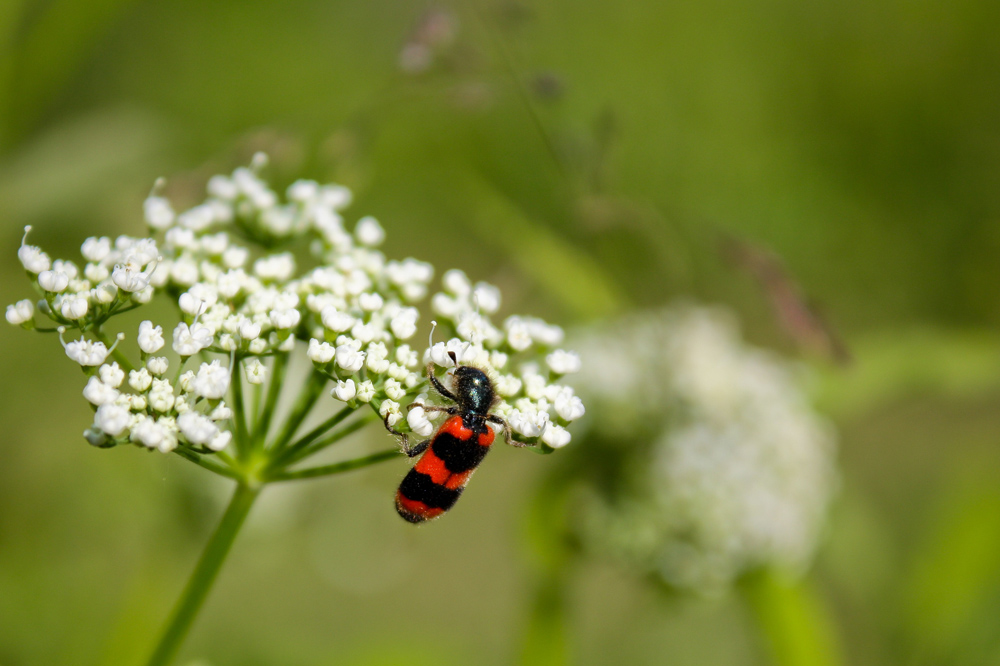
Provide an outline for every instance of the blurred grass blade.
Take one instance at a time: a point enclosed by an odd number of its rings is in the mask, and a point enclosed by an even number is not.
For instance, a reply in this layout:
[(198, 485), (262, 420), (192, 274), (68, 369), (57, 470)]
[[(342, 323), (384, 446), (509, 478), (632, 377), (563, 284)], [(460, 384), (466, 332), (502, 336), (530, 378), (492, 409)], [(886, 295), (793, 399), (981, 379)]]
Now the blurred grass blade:
[(776, 571), (765, 570), (747, 576), (741, 583), (740, 589), (770, 650), (775, 666), (836, 666), (842, 663), (833, 621), (823, 600), (807, 579), (797, 582), (784, 581)]
[(471, 207), (473, 221), (477, 230), (491, 243), (500, 246), (523, 273), (555, 298), (576, 318), (587, 320), (610, 316), (626, 308), (627, 301), (605, 269), (586, 253), (537, 221), (530, 218), (516, 204), (482, 179), (470, 182), (469, 189), (475, 205)]
[(24, 221), (64, 215), (71, 221), (79, 210), (148, 188), (171, 133), (157, 117), (124, 107), (103, 109), (56, 124), (24, 145), (0, 164), (0, 211), (10, 219)]
[[(971, 479), (965, 474), (952, 481), (952, 487), (945, 493), (949, 498), (924, 535), (923, 546), (917, 551), (904, 594), (903, 616), (906, 633), (915, 649), (918, 663), (941, 663), (970, 648), (974, 637), (988, 624), (991, 635), (997, 637), (995, 612), (990, 609), (1000, 591), (1000, 495), (994, 478)], [(969, 467), (989, 469), (978, 464)]]
[(28, 130), (46, 107), (69, 82), (84, 60), (86, 55), (117, 20), (133, 0), (54, 0), (31, 27), (19, 49), (19, 56), (13, 74), (17, 93), (11, 98), (12, 124), (15, 135)]
[(11, 129), (10, 124), (10, 117), (13, 94), (12, 86), (15, 46), (17, 35), (17, 30), (25, 4), (24, 0), (4, 0), (0, 5), (0, 155), (4, 152)]
[(838, 418), (854, 417), (888, 402), (921, 392), (963, 396), (982, 392), (1000, 386), (1000, 337), (995, 332), (984, 330), (968, 330), (964, 331), (917, 328), (908, 330), (896, 330), (851, 341), (852, 350), (856, 355), (854, 364), (847, 370), (829, 370), (822, 377), (817, 398), (820, 408)]

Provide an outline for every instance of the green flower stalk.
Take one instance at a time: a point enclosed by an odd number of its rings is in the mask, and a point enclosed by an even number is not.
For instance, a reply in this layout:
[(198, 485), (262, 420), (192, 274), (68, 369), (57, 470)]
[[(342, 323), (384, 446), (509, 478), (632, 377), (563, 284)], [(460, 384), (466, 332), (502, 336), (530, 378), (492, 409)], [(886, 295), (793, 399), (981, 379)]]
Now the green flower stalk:
[[(169, 664), (191, 625), (261, 488), (266, 484), (334, 475), (398, 457), (398, 447), (334, 464), (310, 466), (308, 459), (372, 423), (425, 439), (434, 432), (440, 413), (417, 405), (434, 405), (437, 398), (427, 395), (428, 376), (459, 364), (476, 366), (489, 374), (502, 401), (493, 410), (511, 426), (514, 440), (548, 453), (570, 442), (569, 423), (584, 414), (583, 402), (560, 379), (581, 367), (578, 355), (560, 348), (563, 330), (538, 319), (510, 315), (497, 327), (489, 318), (501, 309), (501, 292), (491, 284), (471, 282), (459, 269), (445, 272), (441, 291), (429, 297), (434, 267), (417, 259), (389, 260), (378, 250), (386, 232), (373, 217), (362, 217), (348, 232), (342, 214), (352, 200), (347, 188), (299, 180), (280, 197), (260, 176), (267, 158), (258, 154), (250, 167), (210, 178), (206, 202), (179, 213), (155, 189), (144, 205), (148, 237), (90, 237), (82, 244), (83, 265), (55, 259), (27, 242), (28, 227), (18, 255), (40, 298), (11, 304), (5, 313), (8, 323), (57, 335), (66, 354), (86, 375), (83, 397), (93, 406), (94, 420), (83, 436), (95, 447), (135, 446), (177, 456), (236, 483), (232, 500), (189, 581), (148, 664)], [(115, 326), (118, 315), (141, 307), (155, 299), (170, 299), (178, 315), (171, 323), (144, 320), (130, 332)], [(305, 354), (312, 367), (286, 414), (277, 413), (290, 357)], [(421, 316), (418, 306), (427, 300), (445, 340), (420, 348), (413, 343)], [(337, 406), (325, 421), (303, 433), (303, 425), (328, 392)], [(137, 356), (125, 352), (127, 338), (137, 342)]]

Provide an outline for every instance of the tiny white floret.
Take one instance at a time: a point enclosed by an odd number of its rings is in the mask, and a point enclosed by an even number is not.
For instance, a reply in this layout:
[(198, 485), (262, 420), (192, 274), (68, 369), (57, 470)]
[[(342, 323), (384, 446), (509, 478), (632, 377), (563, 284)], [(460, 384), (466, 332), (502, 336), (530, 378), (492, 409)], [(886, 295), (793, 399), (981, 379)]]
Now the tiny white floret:
[(102, 431), (112, 437), (117, 437), (123, 433), (127, 428), (131, 421), (131, 415), (129, 409), (121, 405), (113, 403), (109, 403), (100, 405), (95, 414), (94, 423), (94, 427)]
[(394, 426), (402, 417), (399, 403), (390, 399), (382, 402), (379, 408), (379, 415), (387, 422), (389, 426)]
[(407, 414), (407, 422), (412, 432), (420, 436), (426, 437), (431, 435), (434, 430), (434, 425), (429, 419), (423, 407), (418, 406), (409, 410)]
[(374, 396), (375, 390), (373, 383), (369, 380), (365, 380), (360, 383), (357, 388), (357, 399), (363, 402), (370, 402)]
[(53, 270), (44, 270), (38, 276), (38, 282), (40, 287), (47, 292), (58, 293), (63, 291), (68, 287), (70, 277), (61, 271)]
[(263, 384), (266, 378), (267, 368), (259, 359), (253, 358), (245, 364), (244, 368), (248, 383), (255, 385)]
[(397, 401), (406, 395), (406, 389), (402, 386), (400, 382), (394, 379), (389, 379), (385, 382), (384, 389), (387, 396), (392, 399)]
[(92, 404), (98, 406), (115, 402), (120, 394), (114, 387), (109, 386), (103, 382), (97, 377), (90, 377), (86, 386), (83, 391), (83, 395), (86, 400)]
[(151, 374), (159, 376), (167, 372), (170, 363), (166, 357), (153, 357), (148, 360), (146, 366)]
[(165, 342), (161, 325), (154, 326), (151, 321), (145, 320), (139, 324), (138, 341), (138, 345), (143, 352), (150, 354), (157, 352), (164, 346)]
[(129, 378), (128, 382), (130, 387), (139, 392), (145, 392), (150, 386), (152, 382), (152, 376), (146, 368), (141, 368), (137, 370), (131, 370), (129, 373)]
[(327, 342), (321, 342), (315, 338), (311, 338), (309, 344), (307, 354), (308, 358), (315, 363), (322, 364), (326, 364), (333, 360), (335, 353), (335, 348)]
[(370, 216), (366, 216), (359, 220), (355, 229), (355, 236), (360, 244), (371, 247), (376, 247), (384, 241), (385, 237), (385, 231), (375, 218)]
[(569, 443), (571, 439), (571, 435), (568, 430), (558, 425), (550, 424), (541, 437), (542, 441), (552, 448), (557, 449), (562, 447)]
[(184, 436), (191, 444), (200, 445), (209, 445), (220, 432), (218, 427), (207, 417), (195, 411), (186, 411), (178, 416), (176, 422), (179, 429)]
[(546, 356), (546, 362), (549, 368), (555, 373), (561, 375), (576, 373), (581, 369), (581, 360), (578, 354), (574, 352), (559, 349), (554, 351)]
[(349, 379), (345, 380), (338, 380), (337, 384), (331, 391), (331, 396), (339, 400), (346, 402), (354, 399), (357, 394), (357, 391), (355, 383), (353, 379)]
[(8, 322), (14, 325), (20, 325), (32, 320), (34, 313), (34, 305), (29, 299), (24, 299), (6, 307), (6, 318)]
[(223, 367), (218, 359), (208, 363), (202, 363), (195, 377), (191, 383), (191, 392), (208, 399), (222, 399), (228, 390), (230, 379), (230, 373), (229, 368)]
[(107, 365), (102, 365), (99, 369), (99, 375), (102, 382), (114, 388), (119, 387), (124, 380), (125, 374), (117, 362)]

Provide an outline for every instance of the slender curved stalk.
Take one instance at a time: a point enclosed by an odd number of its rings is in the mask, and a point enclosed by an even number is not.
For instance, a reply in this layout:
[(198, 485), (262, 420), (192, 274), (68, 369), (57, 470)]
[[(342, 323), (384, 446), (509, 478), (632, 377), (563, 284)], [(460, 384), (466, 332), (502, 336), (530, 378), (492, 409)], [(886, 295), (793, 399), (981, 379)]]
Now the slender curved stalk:
[(321, 373), (313, 371), (310, 375), (297, 400), (295, 405), (285, 421), (279, 433), (275, 438), (270, 448), (276, 450), (282, 450), (293, 437), (296, 431), (316, 403), (327, 381), (327, 377)]
[(94, 331), (95, 336), (111, 351), (111, 355), (120, 365), (126, 372), (133, 370), (134, 366), (119, 348), (115, 346), (114, 341), (109, 338), (98, 326)]
[(299, 470), (278, 472), (268, 477), (268, 481), (286, 481), (320, 477), (341, 473), (368, 466), (387, 460), (399, 457), (400, 453), (398, 447), (359, 458), (332, 464)]
[(310, 456), (352, 434), (378, 419), (378, 414), (370, 413), (339, 430), (316, 442), (307, 447), (299, 449), (296, 453), (276, 459), (271, 468), (276, 470), (282, 466), (286, 467), (302, 459)]
[(253, 428), (254, 436), (253, 448), (262, 447), (267, 435), (274, 410), (277, 404), (288, 355), (280, 354), (275, 356), (271, 369), (271, 375), (265, 402), (259, 414), (258, 420)]
[(146, 666), (165, 666), (171, 662), (183, 641), (208, 594), (235, 539), (259, 492), (259, 488), (252, 488), (242, 483), (237, 485), (229, 504), (219, 524), (205, 548), (165, 628), (159, 643), (148, 661)]
[(233, 394), (232, 408), (234, 413), (233, 419), (236, 427), (235, 445), (238, 452), (244, 451), (250, 444), (246, 418), (247, 410), (243, 387), (243, 358), (236, 357), (231, 379)]
[(274, 465), (275, 467), (283, 463), (284, 461), (294, 459), (297, 454), (303, 449), (307, 447), (356, 411), (358, 407), (353, 407), (347, 406), (342, 409), (279, 453), (274, 457)]
[(182, 448), (178, 448), (173, 451), (183, 458), (215, 473), (233, 479), (238, 480), (240, 477), (235, 471), (229, 468), (202, 457), (196, 453)]

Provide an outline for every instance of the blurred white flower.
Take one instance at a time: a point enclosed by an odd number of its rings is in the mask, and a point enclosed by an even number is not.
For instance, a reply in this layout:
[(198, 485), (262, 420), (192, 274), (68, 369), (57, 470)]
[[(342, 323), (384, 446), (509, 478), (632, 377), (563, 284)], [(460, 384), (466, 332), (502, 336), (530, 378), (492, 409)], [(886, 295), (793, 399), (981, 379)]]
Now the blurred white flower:
[[(624, 442), (633, 441), (643, 465), (630, 465), (629, 497), (591, 503), (585, 522), (590, 545), (654, 571), (677, 588), (714, 591), (728, 584), (745, 572), (765, 565), (797, 572), (805, 568), (812, 556), (836, 482), (834, 439), (829, 426), (810, 408), (792, 367), (772, 354), (743, 345), (732, 316), (718, 309), (676, 307), (631, 317), (575, 341), (585, 363), (576, 383), (588, 402), (591, 427)], [(569, 408), (564, 396), (556, 395), (557, 410)]]

